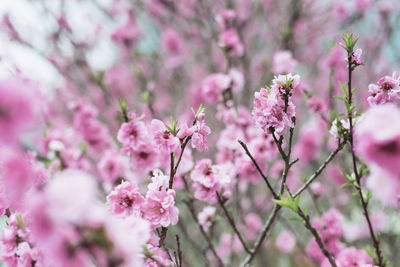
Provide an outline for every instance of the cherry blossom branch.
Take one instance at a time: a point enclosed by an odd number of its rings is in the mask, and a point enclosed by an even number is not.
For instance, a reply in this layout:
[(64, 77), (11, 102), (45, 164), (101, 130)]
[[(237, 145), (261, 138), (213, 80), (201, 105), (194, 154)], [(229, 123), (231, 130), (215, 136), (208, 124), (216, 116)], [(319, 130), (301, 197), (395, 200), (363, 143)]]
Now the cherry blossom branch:
[(303, 210), (299, 207), (298, 210), (297, 214), (302, 218), (304, 222), (304, 226), (311, 232), (315, 239), (319, 247), (325, 256), (329, 261), (332, 267), (337, 267), (337, 265), (334, 259), (332, 254), (328, 251), (324, 245), (319, 233), (312, 225), (310, 221), (310, 217), (309, 216), (304, 214)]
[(345, 142), (339, 142), (338, 147), (332, 152), (330, 154), (320, 167), (310, 176), (302, 187), (296, 191), (293, 197), (297, 197), (299, 195), (310, 186), (312, 182), (316, 179), (328, 165), (331, 162), (338, 152), (342, 150), (344, 146)]
[(182, 267), (182, 253), (180, 241), (179, 235), (177, 233), (176, 237), (177, 249), (177, 263), (176, 261), (177, 267)]
[[(256, 241), (252, 250), (252, 253), (249, 254), (241, 264), (240, 266), (244, 267), (251, 263), (262, 244), (264, 240), (268, 235), (279, 213), (281, 206), (275, 205), (273, 210), (269, 217), (264, 225), (263, 229), (259, 237)], [(336, 155), (344, 146), (344, 142), (340, 142), (336, 150), (332, 152), (319, 168), (314, 172), (303, 186), (295, 193), (293, 197), (295, 197), (299, 195), (310, 186), (313, 181), (319, 176), (332, 160)], [(297, 159), (289, 163), (289, 165), (293, 165), (297, 160)]]
[[(172, 189), (173, 187), (174, 177), (176, 173), (180, 163), (185, 149), (188, 143), (191, 138), (191, 136), (188, 136), (182, 144), (180, 154), (177, 162), (174, 167), (174, 162), (175, 156), (174, 158), (174, 153), (171, 153), (170, 158), (170, 174), (169, 185), (169, 189)], [(164, 227), (162, 227), (160, 237), (159, 243), (159, 247), (162, 247), (167, 236), (167, 234), (168, 228)]]
[(275, 192), (267, 177), (266, 177), (258, 164), (255, 159), (250, 152), (247, 146), (243, 141), (239, 140), (238, 141), (241, 146), (242, 146), (246, 153), (253, 163), (260, 175), (263, 179), (267, 185), (274, 198), (277, 199), (279, 198), (277, 194)]
[[(241, 266), (246, 266), (251, 263), (261, 246), (265, 238), (270, 231), (278, 215), (281, 208), (279, 205), (275, 204), (275, 206), (270, 216), (266, 222), (264, 226), (263, 230), (261, 234), (255, 243), (254, 247), (252, 251), (246, 258), (242, 263)], [(287, 155), (284, 151), (282, 147), (283, 136), (279, 137), (279, 141), (276, 137), (273, 130), (272, 132), (275, 142), (280, 152), (281, 156), (285, 163), (284, 170), (282, 174), (282, 179), (280, 189), (282, 195), (283, 191), (288, 173), (291, 167), (297, 160), (290, 162), (290, 158), (292, 147), (292, 143), (294, 131), (294, 127), (290, 129), (288, 150)], [(285, 101), (285, 110), (287, 110), (288, 101)], [(292, 118), (293, 123), (295, 123), (295, 117)]]
[(280, 210), (281, 210), (281, 206), (275, 204), (274, 208), (271, 213), (264, 225), (263, 229), (260, 235), (256, 241), (253, 248), (251, 252), (240, 265), (242, 267), (248, 266), (252, 261), (260, 248), (263, 242), (267, 236), (270, 232), (274, 223), (275, 222)]
[[(378, 265), (381, 267), (385, 267), (386, 266), (382, 252), (380, 246), (380, 242), (375, 233), (372, 225), (368, 210), (368, 202), (365, 198), (361, 186), (361, 176), (358, 171), (357, 164), (357, 158), (354, 149), (354, 138), (353, 115), (352, 108), (348, 109), (347, 115), (349, 122), (349, 133), (348, 140), (350, 144), (350, 148), (352, 159), (353, 170), (358, 186), (355, 187), (358, 193), (363, 211), (364, 216), (367, 222), (368, 227), (378, 261)], [(348, 75), (347, 90), (348, 98), (347, 100), (350, 107), (353, 107), (353, 102), (352, 97), (353, 93), (352, 86), (352, 73), (355, 67), (353, 65), (353, 48), (350, 49), (347, 45), (348, 58), (347, 56), (348, 64)]]
[(218, 201), (224, 212), (224, 213), (228, 220), (232, 228), (238, 237), (244, 249), (247, 253), (251, 253), (250, 249), (248, 247), (245, 242), (243, 237), (237, 227), (235, 222), (233, 218), (229, 213), (225, 206), (224, 200), (223, 200), (218, 192), (216, 192), (218, 200)]
[(215, 248), (211, 240), (198, 220), (194, 206), (194, 200), (193, 196), (191, 196), (188, 183), (187, 182), (184, 176), (182, 179), (184, 183), (185, 188), (187, 191), (189, 195), (189, 199), (185, 201), (182, 201), (185, 203), (189, 210), (195, 223), (197, 224), (200, 231), (207, 243), (209, 248), (217, 261), (219, 267), (223, 267), (224, 266), (223, 262), (216, 252)]

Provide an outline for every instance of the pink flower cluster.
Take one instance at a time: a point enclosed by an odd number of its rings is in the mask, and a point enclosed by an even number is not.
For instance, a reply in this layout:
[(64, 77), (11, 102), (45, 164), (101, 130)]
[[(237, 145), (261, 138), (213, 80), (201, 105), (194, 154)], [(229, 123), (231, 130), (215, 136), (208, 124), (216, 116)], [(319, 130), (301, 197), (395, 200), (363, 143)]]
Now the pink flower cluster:
[(227, 164), (219, 165), (213, 165), (211, 159), (204, 159), (197, 161), (194, 169), (191, 173), (191, 178), (193, 182), (193, 187), (195, 191), (194, 195), (197, 199), (206, 201), (212, 204), (217, 203), (217, 193), (222, 193), (221, 190), (225, 188), (224, 196), (229, 195), (229, 186), (232, 180), (232, 166)]
[(279, 135), (284, 135), (287, 129), (295, 127), (292, 119), (295, 115), (295, 107), (290, 98), (293, 90), (296, 90), (300, 83), (300, 77), (297, 75), (286, 74), (288, 75), (280, 75), (274, 79), (270, 89), (261, 88), (260, 92), (255, 93), (254, 105), (252, 113), (256, 126), (267, 132), (272, 131)]
[(222, 11), (216, 16), (216, 20), (220, 27), (222, 31), (219, 36), (219, 43), (222, 48), (226, 49), (230, 56), (234, 56), (239, 57), (243, 55), (244, 51), (244, 46), (241, 41), (239, 35), (237, 31), (233, 26), (236, 18), (236, 11), (227, 9)]
[(165, 175), (159, 170), (155, 170), (152, 182), (148, 186), (147, 196), (143, 197), (137, 185), (126, 181), (117, 186), (107, 197), (110, 207), (111, 212), (116, 215), (120, 215), (124, 217), (131, 216), (138, 217), (142, 217), (149, 222), (155, 228), (160, 226), (167, 227), (171, 224), (173, 225), (178, 222), (179, 212), (178, 208), (175, 205), (175, 191), (171, 189), (168, 189), (168, 183), (169, 177)]

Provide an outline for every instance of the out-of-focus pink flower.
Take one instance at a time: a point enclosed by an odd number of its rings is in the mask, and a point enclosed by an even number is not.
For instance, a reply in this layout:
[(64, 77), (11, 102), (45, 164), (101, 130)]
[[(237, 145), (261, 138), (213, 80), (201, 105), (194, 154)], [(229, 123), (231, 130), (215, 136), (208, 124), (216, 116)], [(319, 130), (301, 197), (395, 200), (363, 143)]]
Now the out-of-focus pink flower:
[(141, 32), (134, 19), (132, 15), (130, 13), (127, 22), (123, 25), (115, 30), (113, 34), (111, 35), (111, 39), (115, 42), (120, 44), (126, 47), (130, 47), (138, 40), (141, 35)]
[(211, 104), (217, 104), (219, 99), (221, 98), (221, 96), (222, 92), (230, 87), (231, 83), (231, 79), (229, 76), (222, 73), (216, 73), (208, 76), (202, 81), (201, 88), (202, 98), (203, 96), (204, 100)]
[[(353, 247), (348, 247), (350, 248), (345, 248), (339, 252), (335, 260), (338, 266), (343, 267), (351, 267), (355, 266), (362, 267), (366, 266), (368, 264), (373, 264), (373, 262), (372, 258), (368, 255), (366, 251), (362, 250), (359, 250)], [(327, 267), (331, 266), (328, 259), (325, 259), (322, 264), (321, 267)]]
[(326, 112), (327, 108), (326, 102), (324, 101), (320, 98), (316, 96), (313, 96), (307, 100), (307, 104), (308, 106), (313, 112), (318, 113), (324, 114)]
[(113, 150), (109, 150), (105, 152), (103, 156), (100, 160), (97, 166), (101, 176), (105, 181), (109, 181), (113, 182), (124, 175), (124, 168), (121, 156), (115, 151)]
[[(23, 203), (24, 197), (26, 192), (34, 185), (35, 181), (34, 174), (26, 156), (22, 152), (18, 152), (9, 148), (5, 147), (1, 147), (0, 152), (0, 183), (1, 191), (4, 195), (0, 196), (3, 200), (3, 204), (9, 204), (15, 207), (20, 207)], [(1, 209), (7, 208), (9, 207), (1, 207)]]
[(225, 30), (233, 26), (233, 23), (236, 18), (236, 14), (235, 10), (229, 9), (224, 9), (216, 15), (215, 19), (219, 26), (221, 30)]
[(342, 223), (344, 218), (342, 214), (336, 209), (335, 208), (331, 208), (331, 209), (323, 214), (321, 221), (317, 220), (313, 220), (313, 225), (321, 234), (324, 239), (338, 238), (342, 237), (344, 232), (343, 231)]
[(211, 226), (212, 222), (215, 218), (215, 216), (216, 208), (212, 206), (206, 206), (198, 215), (198, 219), (200, 224), (206, 232), (210, 226)]
[(274, 53), (274, 54), (272, 62), (273, 66), (273, 72), (276, 74), (284, 74), (292, 72), (297, 65), (297, 61), (293, 58), (292, 53), (289, 51), (278, 51)]
[(14, 78), (0, 81), (0, 129), (1, 127), (0, 136), (0, 142), (8, 143), (13, 142), (17, 139), (22, 132), (32, 126), (34, 120), (38, 113), (38, 98), (34, 95), (39, 93), (36, 87), (31, 82), (16, 77)]
[(261, 221), (260, 216), (254, 213), (250, 213), (245, 216), (246, 227), (246, 235), (247, 235), (249, 239), (254, 239), (256, 236), (257, 238), (258, 233), (262, 231), (263, 226), (263, 222)]
[(151, 232), (150, 225), (148, 222), (140, 218), (133, 216), (126, 218), (120, 218), (113, 216), (107, 216), (103, 223), (105, 228), (106, 236), (113, 244), (111, 252), (109, 252), (110, 256), (116, 259), (122, 259), (123, 261), (122, 266), (142, 267), (144, 262), (143, 255), (143, 248), (149, 240)]
[(68, 169), (64, 171), (57, 173), (45, 189), (45, 198), (52, 205), (47, 209), (50, 215), (57, 220), (60, 220), (78, 224), (89, 217), (94, 206), (98, 204), (97, 196), (95, 179), (89, 175), (81, 171), (72, 169)]
[(167, 62), (167, 66), (174, 68), (178, 66), (183, 62), (185, 54), (185, 49), (184, 42), (182, 38), (178, 32), (174, 29), (169, 27), (163, 31), (161, 38), (161, 44), (163, 49), (166, 53), (168, 57)]
[(109, 92), (117, 96), (121, 95), (135, 91), (133, 71), (128, 66), (122, 65), (117, 65), (107, 70), (104, 74), (104, 82), (111, 90)]
[(111, 206), (110, 207), (112, 213), (114, 214), (128, 216), (134, 214), (135, 216), (139, 216), (143, 204), (145, 200), (143, 196), (142, 196), (138, 187), (135, 183), (131, 183), (126, 181), (116, 187), (107, 197), (107, 199)]
[(171, 189), (166, 190), (149, 190), (146, 195), (146, 200), (143, 206), (144, 218), (149, 221), (152, 225), (156, 227), (160, 226), (167, 227), (172, 224), (173, 226), (178, 222), (179, 216), (179, 211), (177, 207), (175, 207), (175, 191)]
[(322, 145), (323, 141), (323, 135), (326, 127), (321, 127), (318, 121), (312, 120), (302, 126), (301, 133), (298, 141), (294, 147), (293, 152), (295, 156), (299, 157), (301, 163), (306, 164), (310, 161), (316, 157)]
[(363, 13), (367, 11), (373, 4), (374, 2), (370, 0), (355, 0), (354, 2), (356, 10), (359, 12)]
[(276, 245), (278, 248), (280, 250), (285, 253), (290, 253), (294, 248), (296, 244), (296, 238), (292, 232), (285, 230), (284, 229), (278, 236), (276, 240)]
[(370, 169), (370, 173), (367, 179), (367, 184), (366, 182), (367, 187), (371, 190), (372, 195), (379, 200), (385, 205), (396, 207), (400, 207), (400, 175), (399, 170), (396, 174), (375, 164), (368, 165)]
[(358, 155), (362, 156), (368, 164), (376, 164), (388, 171), (397, 174), (399, 173), (398, 165), (400, 161), (400, 124), (398, 123), (400, 120), (400, 110), (395, 106), (391, 104), (386, 104), (372, 107), (366, 112), (360, 121), (356, 124), (355, 131), (355, 147)]
[(236, 30), (231, 28), (226, 30), (219, 35), (219, 43), (223, 48), (227, 50), (227, 51), (231, 56), (235, 56), (239, 57), (243, 55), (244, 51), (244, 47)]
[(316, 196), (320, 196), (324, 194), (326, 190), (325, 189), (321, 183), (319, 182), (314, 182), (310, 187), (312, 191)]
[(232, 81), (232, 88), (233, 92), (238, 93), (243, 90), (244, 84), (244, 76), (242, 72), (235, 68), (231, 68), (228, 73), (229, 77), (231, 77)]
[(212, 161), (209, 159), (204, 159), (197, 161), (195, 168), (191, 174), (191, 178), (193, 181), (193, 186), (195, 190), (194, 196), (199, 199), (207, 201), (210, 203), (215, 203), (217, 200), (217, 191), (221, 190), (223, 186), (228, 185), (231, 180), (231, 173), (232, 169), (227, 165), (212, 165)]

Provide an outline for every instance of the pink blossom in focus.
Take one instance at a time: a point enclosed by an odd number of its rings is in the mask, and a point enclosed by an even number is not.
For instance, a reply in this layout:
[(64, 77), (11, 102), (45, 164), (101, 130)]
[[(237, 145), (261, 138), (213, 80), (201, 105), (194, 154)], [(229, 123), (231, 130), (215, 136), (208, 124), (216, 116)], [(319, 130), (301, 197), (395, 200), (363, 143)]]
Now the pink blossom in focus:
[(99, 170), (101, 176), (104, 180), (113, 182), (114, 181), (123, 176), (124, 172), (124, 168), (121, 156), (115, 151), (111, 150), (107, 151), (106, 151), (102, 158), (100, 160), (97, 166)]
[(138, 187), (135, 183), (131, 183), (126, 181), (116, 187), (107, 197), (107, 199), (111, 206), (110, 207), (112, 213), (114, 214), (129, 215), (133, 214), (137, 216), (140, 215), (141, 208), (144, 202), (144, 198), (141, 194)]
[(215, 203), (217, 200), (217, 191), (221, 190), (223, 186), (227, 185), (231, 180), (230, 176), (231, 174), (228, 165), (212, 165), (212, 161), (209, 159), (203, 159), (196, 162), (195, 168), (191, 174), (191, 178), (193, 181), (193, 186), (195, 190), (194, 196), (201, 200), (207, 201), (210, 203)]
[(151, 121), (151, 125), (150, 127), (154, 137), (154, 140), (159, 149), (166, 151), (169, 154), (174, 152), (178, 152), (180, 149), (180, 145), (179, 138), (176, 138), (178, 137), (172, 135), (166, 127), (163, 122), (159, 120), (154, 119)]
[(179, 216), (179, 211), (177, 207), (175, 207), (175, 191), (171, 189), (166, 190), (149, 190), (146, 195), (146, 200), (143, 206), (144, 218), (149, 221), (152, 225), (156, 227), (160, 226), (167, 227), (170, 225), (174, 225), (178, 222)]

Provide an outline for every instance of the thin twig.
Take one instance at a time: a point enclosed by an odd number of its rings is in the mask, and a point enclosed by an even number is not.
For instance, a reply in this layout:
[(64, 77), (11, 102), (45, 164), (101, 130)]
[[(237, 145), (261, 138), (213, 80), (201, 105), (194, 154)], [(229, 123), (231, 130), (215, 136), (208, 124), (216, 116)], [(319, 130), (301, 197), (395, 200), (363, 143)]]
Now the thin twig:
[[(220, 257), (219, 257), (211, 240), (198, 220), (194, 206), (194, 200), (192, 196), (189, 196), (189, 200), (183, 201), (186, 205), (188, 208), (193, 219), (198, 226), (198, 227), (200, 231), (207, 243), (209, 248), (216, 259), (219, 267), (223, 267), (224, 266), (223, 262)], [(185, 187), (188, 193), (190, 194), (189, 187), (185, 178), (183, 177), (182, 177)]]
[(218, 200), (218, 201), (224, 212), (224, 213), (228, 220), (232, 228), (238, 237), (244, 249), (247, 253), (251, 253), (250, 249), (248, 247), (245, 242), (243, 237), (239, 231), (234, 220), (226, 208), (223, 200), (218, 192), (216, 192)]
[(278, 199), (279, 198), (277, 194), (275, 192), (267, 177), (266, 177), (261, 169), (255, 159), (252, 155), (248, 149), (247, 145), (242, 141), (240, 140), (238, 140), (239, 143), (243, 148), (248, 156), (252, 161), (257, 170), (267, 185), (271, 193), (274, 197), (276, 199)]
[[(380, 242), (376, 236), (374, 231), (372, 225), (368, 210), (368, 203), (365, 199), (362, 191), (361, 184), (361, 177), (358, 171), (357, 166), (357, 158), (354, 149), (354, 142), (353, 138), (354, 134), (353, 120), (353, 116), (352, 112), (348, 110), (349, 130), (349, 137), (350, 147), (352, 158), (353, 169), (356, 180), (358, 184), (356, 189), (360, 198), (364, 216), (367, 222), (370, 234), (376, 254), (378, 260), (378, 264), (380, 267), (384, 267), (385, 265), (384, 259), (382, 253), (380, 246)], [(352, 56), (353, 51), (348, 51), (348, 81), (347, 85), (348, 93), (348, 104), (352, 105), (352, 71), (353, 71)]]
[(281, 206), (275, 204), (274, 208), (271, 213), (266, 222), (260, 235), (256, 241), (253, 248), (251, 253), (246, 256), (245, 260), (239, 265), (242, 267), (248, 266), (254, 258), (261, 246), (264, 240), (270, 232), (272, 228), (274, 222), (275, 222), (281, 208)]
[(339, 151), (343, 148), (345, 143), (343, 142), (339, 142), (338, 146), (333, 152), (332, 151), (328, 157), (318, 169), (312, 174), (301, 188), (297, 190), (293, 197), (297, 197), (299, 195), (311, 185), (311, 184), (322, 172), (333, 159)]

